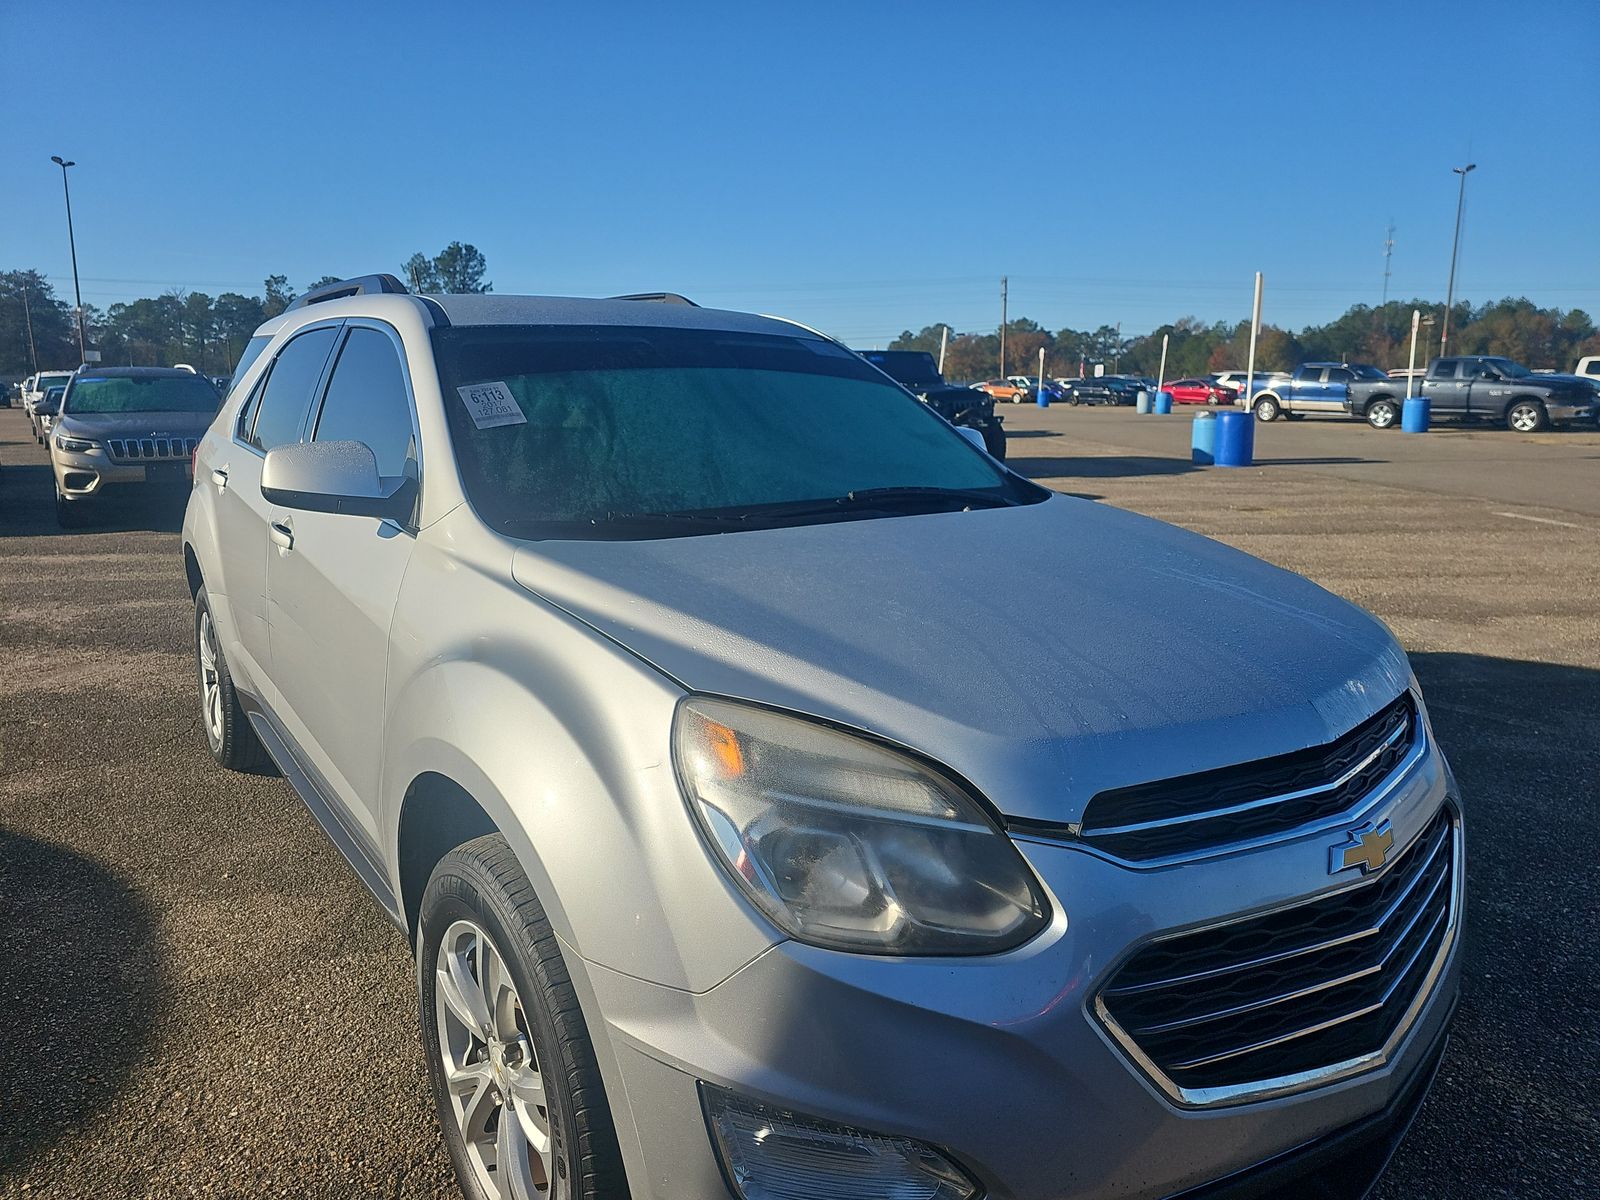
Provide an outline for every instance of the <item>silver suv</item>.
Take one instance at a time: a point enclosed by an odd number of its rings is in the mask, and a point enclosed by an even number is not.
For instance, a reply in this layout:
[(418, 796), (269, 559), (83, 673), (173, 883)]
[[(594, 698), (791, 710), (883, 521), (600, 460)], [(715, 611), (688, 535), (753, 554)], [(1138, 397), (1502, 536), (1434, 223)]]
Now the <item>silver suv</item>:
[(1404, 653), (1376, 620), (1304, 579), (1157, 521), (1047, 491), (1009, 472), (840, 344), (787, 321), (698, 308), (673, 296), (600, 300), (411, 295), (377, 275), (312, 292), (261, 328), (200, 448), (182, 544), (193, 598), (201, 720), (214, 758), (227, 767), (278, 766), (415, 950), (425, 1050), (447, 1143), (467, 1196), (1013, 1199), (1235, 1195), (1316, 1172), (1331, 1194), (1364, 1189), (1415, 1111), (1439, 1058), (1456, 993), (1463, 898), (1461, 807)]

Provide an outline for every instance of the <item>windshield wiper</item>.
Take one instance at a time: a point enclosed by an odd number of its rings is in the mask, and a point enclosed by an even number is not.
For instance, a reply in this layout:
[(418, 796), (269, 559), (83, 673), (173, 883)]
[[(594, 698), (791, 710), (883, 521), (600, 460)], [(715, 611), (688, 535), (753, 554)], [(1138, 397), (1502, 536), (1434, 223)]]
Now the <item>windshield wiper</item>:
[(888, 486), (854, 490), (832, 502), (842, 507), (868, 507), (885, 504), (900, 505), (924, 505), (931, 501), (960, 502), (964, 508), (977, 507), (989, 508), (1014, 506), (1015, 501), (991, 491), (930, 486)]

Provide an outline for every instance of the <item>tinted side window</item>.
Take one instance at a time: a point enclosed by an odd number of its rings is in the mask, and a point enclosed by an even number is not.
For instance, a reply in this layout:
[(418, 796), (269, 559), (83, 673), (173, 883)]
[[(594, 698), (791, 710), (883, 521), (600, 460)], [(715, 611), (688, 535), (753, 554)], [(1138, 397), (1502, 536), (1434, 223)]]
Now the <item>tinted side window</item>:
[(373, 449), (380, 476), (414, 475), (416, 453), (404, 370), (392, 340), (382, 332), (358, 326), (352, 329), (337, 359), (314, 434), (314, 440), (357, 440)]
[(326, 327), (309, 331), (292, 339), (279, 354), (272, 367), (256, 406), (257, 412), (248, 442), (264, 452), (298, 439), (301, 424), (312, 398), (312, 394), (337, 334), (337, 328)]
[(1436, 364), (1432, 374), (1435, 379), (1452, 379), (1456, 376), (1457, 360), (1440, 359)]

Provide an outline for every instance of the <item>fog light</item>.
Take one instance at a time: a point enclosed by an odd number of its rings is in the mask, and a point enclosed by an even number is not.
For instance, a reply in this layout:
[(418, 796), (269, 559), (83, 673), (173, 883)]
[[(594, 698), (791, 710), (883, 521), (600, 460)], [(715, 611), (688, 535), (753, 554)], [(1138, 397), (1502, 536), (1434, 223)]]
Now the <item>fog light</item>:
[(932, 1147), (910, 1139), (855, 1130), (774, 1108), (702, 1083), (701, 1088), (707, 1116), (726, 1176), (741, 1200), (961, 1200), (976, 1200), (982, 1191), (962, 1170)]

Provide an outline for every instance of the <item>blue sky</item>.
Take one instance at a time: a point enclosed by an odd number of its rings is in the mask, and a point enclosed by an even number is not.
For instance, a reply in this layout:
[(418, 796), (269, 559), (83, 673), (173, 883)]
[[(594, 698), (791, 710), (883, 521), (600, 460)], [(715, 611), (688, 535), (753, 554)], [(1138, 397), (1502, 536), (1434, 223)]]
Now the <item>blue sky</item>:
[(574, 294), (670, 288), (717, 306), (781, 313), (867, 346), (940, 319), (971, 330), (998, 323), (998, 277), (1011, 277), (1011, 312), (1055, 328), (1120, 322), (1132, 334), (1184, 314), (1233, 320), (1247, 315), (1253, 271), (1266, 272), (1266, 319), (1296, 328), (1381, 297), (1385, 227), (1395, 224), (1391, 297), (1444, 296), (1456, 195), (1452, 164), (1479, 163), (1469, 182), (1457, 294), (1476, 301), (1511, 294), (1600, 316), (1599, 3), (1117, 3), (640, 3), (270, 4), (5, 0), (0, 29), (10, 80), (0, 132), (0, 268), (37, 266), (71, 299), (57, 153), (75, 159), (73, 199), (85, 300), (101, 305), (174, 287), (257, 292), (270, 271), (301, 285), (318, 276), (396, 269), (407, 256), (460, 238), (484, 250), (496, 291)]

